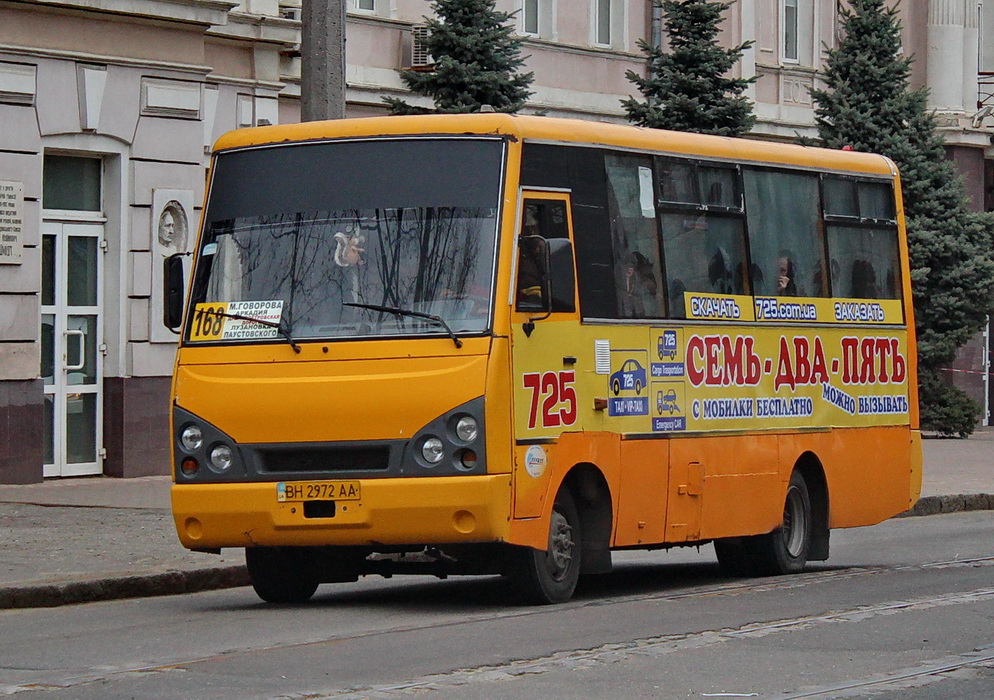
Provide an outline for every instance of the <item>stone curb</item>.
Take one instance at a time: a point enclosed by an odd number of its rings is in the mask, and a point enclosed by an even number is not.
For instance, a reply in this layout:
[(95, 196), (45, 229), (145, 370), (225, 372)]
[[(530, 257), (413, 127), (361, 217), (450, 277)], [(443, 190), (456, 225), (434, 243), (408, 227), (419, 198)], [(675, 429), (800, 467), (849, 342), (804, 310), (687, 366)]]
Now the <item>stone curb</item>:
[(960, 494), (956, 495), (930, 496), (921, 498), (914, 507), (894, 517), (906, 517), (931, 515), (980, 510), (994, 510), (994, 494)]
[(175, 570), (158, 573), (133, 575), (89, 580), (35, 584), (0, 586), (0, 609), (48, 607), (128, 598), (149, 597), (190, 593), (249, 585), (249, 579), (245, 566), (229, 566), (185, 571)]

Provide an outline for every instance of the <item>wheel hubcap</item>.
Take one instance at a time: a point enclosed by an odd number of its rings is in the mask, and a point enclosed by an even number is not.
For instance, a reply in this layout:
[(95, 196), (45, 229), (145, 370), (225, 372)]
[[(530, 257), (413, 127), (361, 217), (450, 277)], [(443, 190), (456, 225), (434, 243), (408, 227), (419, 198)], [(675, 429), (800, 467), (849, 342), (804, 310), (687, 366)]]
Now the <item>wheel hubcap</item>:
[(571, 566), (573, 559), (574, 542), (572, 536), (572, 529), (566, 518), (559, 512), (554, 510), (551, 517), (550, 540), (547, 558), (550, 573), (556, 580), (563, 578)]
[(781, 531), (785, 548), (791, 557), (797, 557), (802, 553), (808, 527), (806, 516), (803, 506), (803, 500), (799, 490), (792, 486), (788, 491), (785, 506)]

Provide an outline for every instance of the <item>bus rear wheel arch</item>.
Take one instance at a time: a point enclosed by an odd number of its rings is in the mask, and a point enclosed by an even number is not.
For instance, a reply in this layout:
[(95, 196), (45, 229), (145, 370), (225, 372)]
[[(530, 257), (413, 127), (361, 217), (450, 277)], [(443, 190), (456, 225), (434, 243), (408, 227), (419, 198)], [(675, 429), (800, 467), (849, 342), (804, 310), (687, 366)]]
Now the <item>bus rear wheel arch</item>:
[(714, 544), (719, 563), (725, 572), (734, 576), (759, 576), (795, 573), (803, 570), (809, 559), (826, 559), (828, 554), (827, 505), (827, 494), (822, 491), (824, 481), (817, 478), (822, 473), (800, 461), (792, 473), (785, 496), (781, 525), (771, 532), (761, 535), (716, 540)]

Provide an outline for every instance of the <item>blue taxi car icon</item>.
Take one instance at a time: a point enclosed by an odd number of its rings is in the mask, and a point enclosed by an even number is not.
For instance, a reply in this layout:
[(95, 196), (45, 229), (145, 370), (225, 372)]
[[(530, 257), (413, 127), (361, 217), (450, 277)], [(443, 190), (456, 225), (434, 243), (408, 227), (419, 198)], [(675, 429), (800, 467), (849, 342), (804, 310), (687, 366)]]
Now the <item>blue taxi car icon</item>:
[(643, 387), (646, 385), (646, 371), (635, 359), (630, 359), (625, 361), (621, 368), (610, 376), (610, 385), (615, 396), (619, 395), (622, 390), (629, 391), (634, 391), (636, 395), (640, 395)]
[(658, 337), (657, 344), (657, 354), (660, 360), (671, 359), (675, 359), (677, 352), (677, 335), (675, 331), (665, 331)]
[(670, 389), (664, 393), (662, 390), (657, 392), (656, 398), (657, 408), (657, 413), (661, 415), (664, 411), (668, 411), (671, 415), (680, 410), (676, 402), (677, 398), (675, 389)]

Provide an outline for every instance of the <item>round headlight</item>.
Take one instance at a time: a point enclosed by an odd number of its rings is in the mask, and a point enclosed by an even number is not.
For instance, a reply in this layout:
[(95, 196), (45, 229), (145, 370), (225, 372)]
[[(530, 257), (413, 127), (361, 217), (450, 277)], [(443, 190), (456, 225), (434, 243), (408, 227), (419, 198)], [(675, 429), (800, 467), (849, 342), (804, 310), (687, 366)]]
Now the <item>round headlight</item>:
[(422, 456), (429, 465), (436, 465), (441, 461), (444, 455), (444, 447), (442, 441), (436, 437), (430, 437), (423, 442), (421, 449)]
[(190, 425), (183, 429), (181, 433), (180, 440), (183, 449), (189, 452), (193, 452), (199, 449), (203, 443), (203, 435), (201, 429), (195, 425)]
[(227, 471), (233, 465), (233, 453), (231, 447), (227, 445), (221, 444), (214, 447), (211, 451), (209, 457), (211, 466), (214, 471), (221, 472)]
[(464, 416), (459, 419), (456, 424), (455, 429), (456, 434), (460, 440), (468, 443), (474, 441), (477, 437), (479, 432), (477, 420), (470, 416)]

